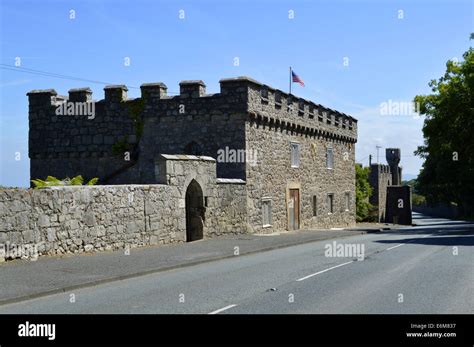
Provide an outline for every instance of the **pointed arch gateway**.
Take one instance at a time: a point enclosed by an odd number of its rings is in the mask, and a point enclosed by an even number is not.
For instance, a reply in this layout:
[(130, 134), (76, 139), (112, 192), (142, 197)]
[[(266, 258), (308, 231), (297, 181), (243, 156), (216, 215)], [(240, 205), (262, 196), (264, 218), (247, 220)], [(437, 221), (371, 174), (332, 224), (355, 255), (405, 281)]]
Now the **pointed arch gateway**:
[(202, 189), (198, 182), (193, 179), (188, 186), (186, 192), (185, 200), (186, 220), (186, 242), (189, 242), (199, 240), (203, 238), (203, 234), (205, 215), (204, 199)]

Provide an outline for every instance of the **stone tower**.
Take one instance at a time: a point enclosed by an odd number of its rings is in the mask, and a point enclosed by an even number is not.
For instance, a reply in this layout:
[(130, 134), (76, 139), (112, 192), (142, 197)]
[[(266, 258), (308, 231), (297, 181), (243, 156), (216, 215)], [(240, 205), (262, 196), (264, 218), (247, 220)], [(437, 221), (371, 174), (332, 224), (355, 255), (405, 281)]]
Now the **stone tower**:
[(401, 157), (401, 152), (399, 148), (386, 148), (386, 160), (390, 167), (392, 176), (392, 185), (396, 185), (397, 186), (401, 184), (401, 178), (399, 166), (398, 167)]

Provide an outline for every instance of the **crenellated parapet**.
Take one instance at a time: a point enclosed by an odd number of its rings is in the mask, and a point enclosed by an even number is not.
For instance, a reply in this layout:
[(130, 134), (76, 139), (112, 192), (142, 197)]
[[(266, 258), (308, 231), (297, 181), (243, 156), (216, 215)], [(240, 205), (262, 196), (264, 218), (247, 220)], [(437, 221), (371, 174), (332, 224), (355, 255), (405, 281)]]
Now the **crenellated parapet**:
[[(132, 151), (133, 147), (137, 142), (136, 131), (134, 121), (130, 116), (130, 104), (134, 101), (127, 98), (127, 88), (123, 86), (106, 86), (104, 90), (104, 99), (98, 101), (93, 99), (93, 94), (91, 88), (76, 88), (68, 90), (68, 95), (59, 95), (54, 89), (44, 90), (34, 90), (28, 93), (29, 103), (29, 141), (30, 175), (31, 179), (44, 178), (49, 175), (62, 178), (75, 176), (79, 174), (86, 178), (99, 177), (102, 184), (106, 183), (106, 178), (129, 163), (124, 162), (123, 149), (120, 157), (114, 153), (114, 149), (118, 147)], [(132, 152), (129, 158), (134, 159)]]
[[(184, 116), (195, 115), (201, 112), (209, 114), (219, 114), (226, 111), (247, 113), (250, 117), (260, 121), (296, 129), (307, 132), (330, 136), (350, 142), (357, 142), (357, 120), (346, 114), (271, 87), (247, 77), (220, 79), (220, 93), (212, 94), (206, 94), (206, 86), (202, 80), (189, 80), (180, 82), (180, 94), (171, 96), (167, 94), (167, 87), (163, 82), (145, 83), (140, 86), (141, 94), (145, 109), (154, 110), (148, 116)], [(88, 88), (77, 88), (69, 90), (69, 97), (59, 96), (54, 89), (42, 90), (34, 90), (28, 93), (30, 104), (30, 109), (41, 108), (50, 108), (64, 102), (92, 102), (92, 91)], [(104, 100), (96, 101), (99, 113), (105, 108), (118, 110), (127, 108), (127, 103), (133, 101), (126, 98), (128, 89), (125, 85), (109, 85), (104, 88)]]
[[(55, 104), (58, 95), (56, 91), (53, 89), (46, 89), (42, 90), (33, 90), (27, 93), (28, 99), (29, 97), (29, 106), (30, 108), (50, 106)], [(58, 98), (62, 98), (64, 97), (60, 97)]]
[(371, 164), (370, 168), (371, 172), (375, 172), (379, 174), (391, 174), (390, 166), (385, 164), (380, 164), (374, 163), (376, 164)]
[[(131, 152), (132, 159), (141, 156), (140, 179), (129, 179), (145, 183), (151, 181), (147, 173), (151, 170), (153, 158), (159, 153), (185, 153), (199, 150), (205, 155), (215, 157), (220, 148), (246, 148), (245, 122), (262, 124), (305, 136), (322, 138), (351, 145), (357, 141), (357, 120), (348, 115), (270, 87), (247, 77), (220, 79), (220, 93), (207, 94), (205, 82), (198, 80), (188, 80), (179, 82), (179, 95), (169, 95), (167, 86), (163, 82), (145, 83), (140, 86), (141, 97), (129, 99), (127, 85), (105, 85), (103, 99), (95, 100), (92, 90), (88, 87), (70, 89), (67, 96), (60, 95), (53, 89), (33, 90), (27, 94), (29, 99), (29, 156), (33, 161), (31, 167), (32, 177), (37, 178), (51, 174), (63, 177), (77, 173), (108, 177), (129, 168), (133, 163), (123, 163), (124, 152)], [(217, 169), (220, 177), (231, 178), (243, 178), (243, 164), (227, 164), (217, 163)], [(97, 168), (97, 158), (105, 162)], [(70, 159), (63, 165), (65, 157)]]
[(158, 100), (166, 97), (167, 95), (167, 87), (164, 83), (160, 82), (156, 82), (158, 83), (145, 83), (140, 86), (142, 99), (146, 100), (146, 101), (150, 100), (159, 99)]
[(242, 92), (246, 93), (246, 99), (249, 114), (255, 121), (273, 126), (285, 128), (294, 131), (310, 135), (327, 137), (346, 142), (353, 143), (357, 142), (357, 120), (350, 116), (305, 99), (297, 97), (293, 95), (274, 88), (247, 77), (240, 77), (220, 80), (221, 86), (221, 94), (235, 93)]
[(86, 87), (87, 88), (80, 88), (70, 89), (68, 93), (69, 93), (69, 101), (74, 102), (91, 102), (92, 100), (92, 91), (90, 88)]

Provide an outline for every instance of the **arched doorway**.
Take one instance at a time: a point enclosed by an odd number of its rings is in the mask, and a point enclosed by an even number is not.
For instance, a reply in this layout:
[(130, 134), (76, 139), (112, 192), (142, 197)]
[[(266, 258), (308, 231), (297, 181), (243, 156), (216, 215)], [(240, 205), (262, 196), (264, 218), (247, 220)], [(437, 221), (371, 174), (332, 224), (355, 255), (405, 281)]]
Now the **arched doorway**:
[(186, 194), (185, 200), (186, 210), (186, 242), (189, 242), (201, 239), (203, 238), (203, 231), (205, 215), (205, 211), (203, 195), (202, 189), (197, 181), (192, 180), (187, 189)]

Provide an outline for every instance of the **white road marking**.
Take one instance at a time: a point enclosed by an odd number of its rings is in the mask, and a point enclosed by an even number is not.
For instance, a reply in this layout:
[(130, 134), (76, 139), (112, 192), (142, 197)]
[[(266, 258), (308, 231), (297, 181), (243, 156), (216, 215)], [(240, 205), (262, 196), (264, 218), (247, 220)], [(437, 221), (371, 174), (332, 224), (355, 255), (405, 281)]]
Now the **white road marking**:
[(226, 310), (234, 307), (238, 305), (234, 304), (231, 304), (233, 305), (229, 305), (220, 309), (213, 311), (207, 314), (217, 314)]
[(304, 277), (297, 280), (298, 281), (302, 281), (309, 278), (317, 275), (328, 271), (348, 264), (355, 262), (354, 261), (350, 261), (348, 262), (334, 266), (330, 268), (320, 271), (310, 275)]
[(386, 250), (390, 250), (404, 245), (405, 244), (399, 244), (395, 246), (393, 246), (391, 247), (386, 249)]

